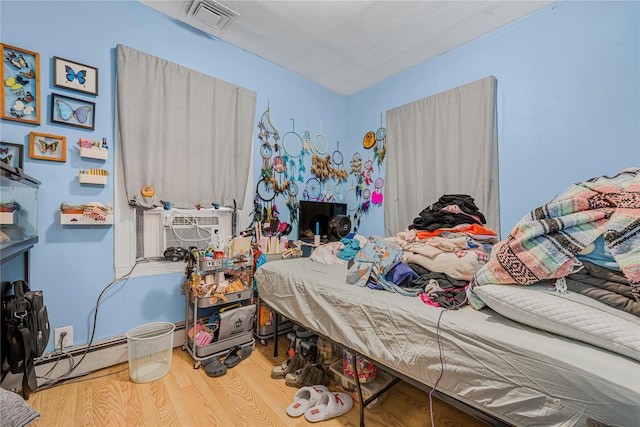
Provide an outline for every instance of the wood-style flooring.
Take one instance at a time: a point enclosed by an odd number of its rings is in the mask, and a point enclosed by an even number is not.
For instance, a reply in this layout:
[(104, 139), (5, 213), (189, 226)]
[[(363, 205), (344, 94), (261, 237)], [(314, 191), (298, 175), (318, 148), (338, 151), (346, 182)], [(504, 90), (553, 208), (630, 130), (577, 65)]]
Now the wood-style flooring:
[[(194, 369), (194, 362), (189, 353), (176, 346), (172, 354), (172, 366), (169, 374), (153, 382), (138, 384), (130, 381), (127, 363), (110, 367), (86, 377), (73, 379), (64, 384), (32, 394), (27, 402), (40, 412), (41, 418), (32, 427), (109, 426), (117, 427), (134, 426), (158, 427), (163, 426), (247, 426), (258, 427), (322, 425), (328, 427), (360, 425), (360, 406), (356, 401), (352, 410), (344, 416), (319, 423), (308, 423), (304, 417), (292, 418), (286, 414), (286, 407), (290, 404), (297, 389), (285, 385), (283, 379), (275, 380), (270, 377), (271, 369), (285, 361), (284, 351), (289, 343), (284, 336), (280, 338), (280, 357), (274, 358), (272, 339), (264, 346), (257, 341), (252, 355), (220, 377), (213, 378), (206, 375), (204, 368)], [(429, 394), (401, 381), (389, 391), (374, 409), (365, 409), (365, 427), (389, 426), (431, 426)], [(434, 426), (462, 426), (466, 427), (485, 426), (486, 424), (434, 398), (433, 403)], [(332, 382), (329, 389), (335, 389)]]

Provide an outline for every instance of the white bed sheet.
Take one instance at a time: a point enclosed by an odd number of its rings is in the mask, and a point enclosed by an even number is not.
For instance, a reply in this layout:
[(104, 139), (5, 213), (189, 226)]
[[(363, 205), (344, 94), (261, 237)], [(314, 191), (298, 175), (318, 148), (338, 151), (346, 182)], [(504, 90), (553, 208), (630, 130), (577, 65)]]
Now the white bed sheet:
[(439, 331), (444, 363), (444, 374), (438, 385), (438, 390), (464, 403), (477, 408), (509, 424), (528, 426), (584, 426), (588, 417), (611, 425), (632, 426), (640, 419), (640, 365), (631, 359), (581, 342), (529, 327), (510, 320), (489, 309), (478, 311), (468, 307), (455, 311), (446, 311), (426, 305), (420, 299), (346, 284), (346, 265), (321, 265), (306, 258), (268, 262), (257, 270), (255, 276), (260, 299), (283, 315), (427, 386), (433, 386), (440, 372), (440, 359), (436, 333)]

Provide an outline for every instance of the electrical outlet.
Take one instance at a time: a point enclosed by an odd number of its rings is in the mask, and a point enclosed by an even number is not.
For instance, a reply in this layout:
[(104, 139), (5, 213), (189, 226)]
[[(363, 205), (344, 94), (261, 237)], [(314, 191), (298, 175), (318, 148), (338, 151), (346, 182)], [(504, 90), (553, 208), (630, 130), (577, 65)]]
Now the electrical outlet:
[[(67, 327), (54, 328), (54, 348), (57, 349), (72, 346), (73, 344), (73, 326), (65, 326)], [(66, 333), (62, 343), (60, 342), (62, 333)]]

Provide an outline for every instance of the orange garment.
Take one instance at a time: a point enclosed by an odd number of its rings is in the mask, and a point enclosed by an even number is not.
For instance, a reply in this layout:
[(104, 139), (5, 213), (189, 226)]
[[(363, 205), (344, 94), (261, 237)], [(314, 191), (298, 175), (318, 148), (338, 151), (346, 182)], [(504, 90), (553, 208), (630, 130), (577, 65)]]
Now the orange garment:
[(466, 233), (474, 235), (482, 235), (497, 236), (497, 234), (492, 230), (481, 225), (477, 224), (472, 224), (463, 226), (451, 228), (441, 228), (433, 231), (423, 230), (416, 230), (416, 236), (419, 240), (440, 235), (441, 233), (449, 231), (459, 233)]

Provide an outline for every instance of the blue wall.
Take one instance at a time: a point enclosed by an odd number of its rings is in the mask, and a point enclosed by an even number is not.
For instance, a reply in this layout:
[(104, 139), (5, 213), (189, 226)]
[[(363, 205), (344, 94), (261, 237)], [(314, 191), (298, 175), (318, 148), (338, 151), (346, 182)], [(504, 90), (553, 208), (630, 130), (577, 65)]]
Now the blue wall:
[[(94, 167), (75, 152), (77, 137), (106, 138), (112, 148), (114, 136), (115, 45), (121, 43), (258, 92), (256, 123), (269, 104), (272, 121), (281, 135), (291, 129), (291, 118), (295, 119), (298, 134), (308, 128), (312, 136), (322, 129), (334, 149), (338, 140), (347, 166), (354, 151), (362, 152), (362, 139), (366, 131), (378, 129), (381, 115), (388, 109), (492, 74), (498, 79), (498, 103), (502, 236), (526, 213), (566, 188), (568, 184), (640, 164), (639, 48), (640, 6), (638, 2), (561, 2), (348, 98), (340, 96), (275, 65), (179, 23), (135, 1), (67, 1), (1, 1), (1, 42), (40, 53), (42, 114), (41, 126), (27, 125), (4, 120), (0, 122), (2, 139), (27, 145), (30, 131), (67, 136), (67, 163), (30, 159), (26, 150), (25, 172), (42, 181), (39, 205), (39, 242), (32, 251), (31, 287), (44, 289), (52, 328), (73, 324), (75, 344), (87, 343), (98, 294), (113, 280), (113, 227), (61, 228), (58, 215), (59, 203), (114, 202), (112, 181), (105, 187), (79, 186), (76, 176), (79, 168)], [(130, 279), (116, 284), (105, 295), (100, 306), (95, 339), (99, 340), (124, 333), (131, 327), (154, 320), (184, 321), (184, 297), (180, 294), (181, 274)], [(100, 75), (100, 93), (96, 98), (54, 88), (51, 69), (53, 55), (98, 67)], [(48, 103), (51, 91), (96, 102), (96, 129), (92, 132), (50, 123)], [(383, 208), (372, 208), (358, 231), (363, 235), (383, 234)], [(260, 164), (255, 137), (254, 182), (258, 179)], [(113, 172), (113, 155), (104, 166)]]

